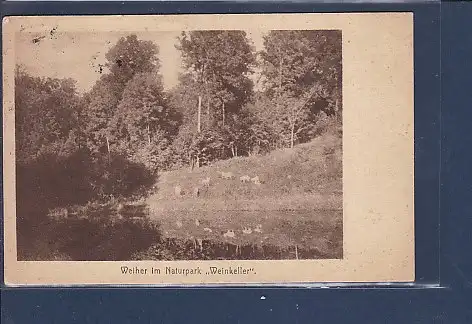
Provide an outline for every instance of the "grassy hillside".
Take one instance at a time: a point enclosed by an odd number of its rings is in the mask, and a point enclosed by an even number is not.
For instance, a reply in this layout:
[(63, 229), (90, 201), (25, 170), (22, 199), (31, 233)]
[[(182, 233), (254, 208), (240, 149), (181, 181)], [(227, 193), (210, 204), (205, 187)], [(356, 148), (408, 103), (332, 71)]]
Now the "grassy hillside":
[[(309, 249), (316, 249), (321, 255), (336, 257), (342, 256), (342, 140), (339, 135), (323, 134), (309, 143), (299, 145), (291, 149), (282, 149), (265, 156), (241, 157), (219, 162), (193, 170), (183, 169), (161, 174), (155, 188), (156, 192), (147, 198), (146, 203), (149, 208), (151, 219), (158, 221), (165, 237), (189, 240), (206, 240), (212, 242), (219, 241), (239, 245), (252, 244), (285, 247), (297, 246)], [(240, 177), (247, 175), (251, 177), (258, 176), (261, 181), (260, 185), (240, 181)], [(222, 179), (217, 171), (234, 173), (235, 179)], [(211, 178), (209, 187), (205, 189), (200, 180), (207, 178)], [(181, 186), (183, 190), (181, 197), (175, 194), (175, 186)], [(202, 193), (196, 198), (193, 193), (195, 187), (199, 187)], [(224, 235), (231, 230), (235, 235)]]
[[(293, 209), (342, 209), (342, 154), (341, 137), (330, 134), (323, 134), (309, 143), (299, 145), (291, 149), (277, 150), (266, 156), (239, 157), (215, 163), (211, 166), (202, 167), (193, 170), (183, 169), (161, 174), (156, 185), (157, 192), (149, 198), (148, 202), (154, 210), (188, 210), (209, 209), (226, 210), (230, 209), (255, 210), (259, 209), (270, 210)], [(262, 182), (259, 186), (252, 183), (242, 183), (239, 178), (246, 175), (253, 177), (258, 176)], [(222, 179), (217, 171), (232, 172), (235, 176), (234, 180)], [(181, 186), (183, 190), (183, 197), (176, 197), (174, 190), (175, 186)], [(201, 179), (211, 178), (209, 188), (205, 189), (201, 184)], [(200, 187), (202, 192), (198, 198), (193, 197), (194, 187)]]

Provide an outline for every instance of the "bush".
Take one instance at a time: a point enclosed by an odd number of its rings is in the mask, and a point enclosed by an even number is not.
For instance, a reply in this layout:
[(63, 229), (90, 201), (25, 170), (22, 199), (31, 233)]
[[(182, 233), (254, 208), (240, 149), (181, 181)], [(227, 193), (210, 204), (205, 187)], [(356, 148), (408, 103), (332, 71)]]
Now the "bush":
[(35, 159), (22, 163), (17, 163), (16, 169), (17, 181), (17, 202), (21, 207), (25, 207), (33, 205), (35, 209), (49, 208), (53, 207), (63, 206), (74, 203), (82, 203), (92, 198), (93, 193), (90, 190), (90, 185), (87, 181), (90, 163), (84, 153), (78, 151), (66, 157), (50, 154), (42, 154)]
[[(100, 222), (87, 222), (83, 220), (77, 221), (74, 226), (78, 233), (67, 230), (67, 226), (73, 226), (70, 221), (66, 224), (57, 224), (47, 217), (49, 211), (53, 209), (78, 204), (83, 205), (92, 200), (107, 200), (112, 196), (124, 198), (145, 193), (154, 184), (154, 177), (146, 167), (139, 163), (132, 162), (120, 155), (104, 156), (92, 159), (84, 152), (78, 151), (68, 156), (61, 156), (45, 153), (27, 162), (17, 163), (17, 177), (16, 186), (18, 255), (24, 258), (43, 259), (53, 259), (62, 258), (62, 254), (68, 255), (69, 249), (60, 244), (61, 240), (57, 233), (61, 233), (66, 238), (81, 235), (80, 240), (77, 236), (74, 244), (80, 247), (91, 237), (83, 233), (95, 233), (94, 225), (104, 241), (109, 234), (114, 244), (122, 238), (130, 240), (134, 234), (139, 236), (139, 229), (136, 224)], [(113, 257), (119, 257), (120, 253)], [(89, 234), (95, 236), (98, 234)]]
[(317, 114), (317, 121), (315, 127), (315, 133), (318, 135), (326, 133), (336, 135), (340, 137), (342, 136), (342, 115), (340, 114), (329, 115), (322, 111)]
[(69, 156), (61, 157), (50, 154), (45, 154), (27, 163), (17, 163), (17, 196), (18, 204), (25, 205), (37, 204), (44, 205), (45, 209), (75, 204), (82, 204), (90, 200), (107, 198), (111, 196), (128, 197), (140, 191), (150, 188), (154, 182), (155, 178), (153, 174), (144, 164), (130, 161), (122, 155), (114, 154), (109, 156), (100, 156), (92, 160), (86, 153), (77, 152)]
[(92, 190), (97, 198), (104, 199), (111, 197), (127, 197), (150, 188), (154, 182), (155, 178), (152, 172), (141, 163), (131, 161), (119, 154), (112, 154), (110, 157), (102, 156), (93, 163), (91, 170), (90, 181)]

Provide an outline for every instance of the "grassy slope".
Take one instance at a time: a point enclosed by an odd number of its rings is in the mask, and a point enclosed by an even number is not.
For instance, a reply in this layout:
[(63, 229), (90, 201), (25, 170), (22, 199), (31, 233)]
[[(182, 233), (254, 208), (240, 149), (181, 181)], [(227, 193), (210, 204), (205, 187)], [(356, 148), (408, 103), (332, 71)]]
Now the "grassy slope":
[[(310, 246), (319, 246), (321, 250), (326, 250), (331, 236), (340, 234), (334, 232), (342, 230), (342, 141), (339, 135), (323, 134), (309, 143), (299, 145), (291, 149), (278, 150), (264, 156), (240, 157), (218, 162), (211, 166), (198, 168), (192, 171), (184, 169), (161, 174), (156, 187), (156, 192), (145, 201), (149, 205), (151, 217), (160, 222), (166, 236), (219, 239), (236, 243), (257, 242), (268, 242), (280, 245), (287, 245), (295, 243)], [(193, 189), (197, 186), (201, 187), (200, 181), (207, 177), (211, 177), (210, 187), (197, 198), (192, 197)], [(243, 175), (258, 176), (263, 183), (259, 186), (252, 183), (241, 183), (238, 178)], [(260, 223), (264, 232), (245, 235), (240, 231), (245, 227), (253, 228)], [(217, 171), (232, 172), (237, 179), (227, 180), (219, 178)], [(223, 238), (222, 233), (231, 228), (236, 231), (236, 238)], [(174, 191), (175, 185), (180, 185), (186, 193), (181, 197), (176, 197)], [(204, 226), (212, 229), (211, 233), (204, 231)], [(198, 227), (195, 222), (196, 218), (200, 223)]]
[[(341, 209), (342, 184), (341, 139), (333, 135), (325, 134), (308, 143), (299, 145), (292, 149), (286, 149), (275, 151), (266, 156), (240, 157), (218, 162), (211, 166), (203, 167), (193, 170), (183, 169), (161, 174), (157, 185), (157, 193), (150, 197), (149, 201), (156, 209), (169, 210), (182, 209), (186, 210), (199, 208), (225, 210), (230, 208), (235, 201), (255, 202), (265, 210), (270, 210), (310, 208), (318, 209), (333, 208)], [(211, 184), (208, 192), (203, 192), (198, 199), (193, 199), (192, 195), (193, 189), (197, 186), (201, 187), (200, 181), (207, 177), (211, 177)], [(252, 183), (241, 183), (238, 178), (243, 175), (258, 176), (264, 184), (257, 186)], [(233, 180), (226, 180), (219, 178), (217, 171), (232, 172), (237, 177)], [(180, 185), (186, 194), (180, 198), (175, 197), (174, 191), (175, 185)], [(294, 200), (300, 200), (309, 205), (291, 205)], [(248, 206), (238, 205), (236, 209), (255, 209)], [(262, 203), (268, 201), (267, 206)], [(218, 203), (223, 200), (223, 204)]]

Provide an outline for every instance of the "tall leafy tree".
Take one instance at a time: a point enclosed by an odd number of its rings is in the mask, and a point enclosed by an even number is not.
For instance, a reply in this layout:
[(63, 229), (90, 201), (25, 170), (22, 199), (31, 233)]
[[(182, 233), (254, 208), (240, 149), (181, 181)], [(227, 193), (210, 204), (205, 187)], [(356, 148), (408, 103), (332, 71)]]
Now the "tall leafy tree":
[(222, 123), (227, 114), (236, 113), (250, 98), (253, 85), (249, 77), (255, 60), (253, 49), (244, 31), (192, 31), (181, 35), (177, 48), (181, 51), (184, 66), (193, 79), (198, 83), (207, 114), (218, 114)]
[(111, 137), (113, 129), (112, 128), (111, 121), (116, 111), (119, 100), (119, 94), (115, 92), (109, 79), (106, 75), (98, 81), (93, 87), (90, 92), (86, 94), (84, 99), (85, 103), (84, 113), (85, 125), (88, 147), (92, 153), (110, 153)]
[(120, 38), (116, 45), (111, 48), (105, 55), (107, 61), (105, 65), (108, 68), (110, 77), (109, 81), (115, 85), (118, 92), (122, 92), (127, 82), (131, 80), (137, 73), (152, 72), (157, 72), (160, 68), (160, 62), (158, 58), (159, 50), (158, 46), (151, 41), (139, 40), (135, 34)]
[(107, 61), (105, 65), (108, 70), (97, 82), (92, 89), (86, 96), (85, 103), (84, 116), (86, 123), (87, 134), (89, 134), (88, 143), (92, 152), (106, 152), (109, 154), (112, 147), (118, 144), (111, 141), (117, 133), (116, 122), (112, 123), (113, 118), (117, 112), (118, 106), (122, 99), (127, 84), (132, 80), (135, 75), (142, 73), (157, 73), (160, 66), (158, 56), (159, 50), (156, 44), (149, 41), (139, 40), (135, 34), (123, 37), (105, 54)]
[[(195, 131), (197, 128), (197, 112), (198, 98), (201, 93), (200, 84), (192, 78), (190, 74), (185, 73), (180, 75), (178, 84), (168, 92), (169, 101), (174, 110), (181, 114), (183, 119), (183, 123), (188, 124), (193, 124)], [(202, 114), (201, 119), (203, 125), (207, 127), (211, 127), (211, 117), (207, 114)]]
[(57, 155), (66, 155), (79, 148), (78, 137), (78, 116), (80, 100), (76, 92), (75, 81), (68, 79), (63, 79), (32, 77), (20, 67), (17, 67), (15, 77), (15, 103), (16, 125), (16, 148), (18, 161), (28, 161), (44, 153), (49, 153)]
[(245, 108), (246, 115), (245, 122), (249, 129), (249, 133), (247, 137), (249, 154), (256, 153), (266, 153), (279, 147), (281, 143), (281, 136), (283, 133), (283, 127), (278, 123), (279, 119), (276, 112), (274, 112), (274, 106), (272, 101), (263, 93), (258, 92), (255, 96), (254, 101), (249, 103)]
[[(200, 97), (201, 107), (201, 117), (204, 127), (213, 127), (217, 126), (221, 129), (236, 126), (231, 121), (240, 111), (243, 106), (250, 100), (253, 89), (253, 84), (250, 78), (255, 61), (254, 51), (244, 31), (194, 31), (190, 32), (183, 32), (179, 40), (177, 47), (181, 52), (184, 67), (187, 71), (182, 78), (184, 87), (192, 84), (193, 92), (186, 92), (196, 98), (186, 100), (190, 106), (186, 110), (187, 115), (198, 120), (198, 97)], [(212, 143), (224, 137), (222, 132), (217, 136), (211, 132), (206, 134), (212, 138), (207, 141), (199, 140), (194, 143)], [(197, 149), (196, 158), (201, 154), (201, 150)], [(196, 132), (199, 129), (197, 124)], [(224, 144), (221, 149), (224, 150)]]
[(138, 73), (128, 82), (123, 92), (122, 99), (119, 103), (111, 123), (114, 130), (114, 145), (118, 150), (126, 152), (131, 156), (140, 156), (147, 165), (152, 165), (153, 170), (162, 165), (163, 161), (157, 157), (163, 154), (169, 142), (178, 129), (180, 117), (178, 113), (171, 109), (168, 100), (165, 95), (162, 83), (160, 76), (154, 73)]
[(123, 92), (122, 99), (119, 103), (113, 120), (116, 126), (118, 140), (124, 140), (130, 145), (143, 142), (150, 143), (152, 135), (160, 129), (167, 128), (166, 121), (168, 118), (169, 113), (166, 106), (162, 84), (156, 75), (149, 73), (138, 73), (128, 83)]

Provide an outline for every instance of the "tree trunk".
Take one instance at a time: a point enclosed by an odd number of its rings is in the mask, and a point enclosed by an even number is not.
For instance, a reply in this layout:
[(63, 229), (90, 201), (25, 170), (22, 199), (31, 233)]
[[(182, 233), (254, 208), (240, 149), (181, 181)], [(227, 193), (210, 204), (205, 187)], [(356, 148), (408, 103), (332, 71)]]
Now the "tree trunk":
[(194, 167), (194, 159), (192, 155), (191, 154), (189, 160), (190, 166), (190, 170), (193, 171)]
[(225, 104), (223, 101), (222, 106), (222, 121), (224, 127), (225, 124)]
[(279, 87), (278, 95), (279, 99), (279, 101), (282, 94), (282, 73), (283, 61), (283, 57), (281, 54), (280, 58), (279, 71), (279, 80), (278, 80), (279, 85), (278, 89)]
[(293, 123), (291, 127), (291, 138), (290, 147), (293, 148), (294, 144), (294, 133), (295, 123)]
[(78, 134), (78, 144), (79, 152), (81, 152), (82, 133), (81, 129), (81, 114), (79, 110), (77, 121), (78, 129), (79, 129)]
[(110, 156), (110, 145), (108, 136), (106, 136), (107, 148), (108, 156)]
[(200, 133), (201, 131), (201, 105), (202, 99), (201, 94), (198, 98), (198, 107), (197, 124), (197, 132)]

